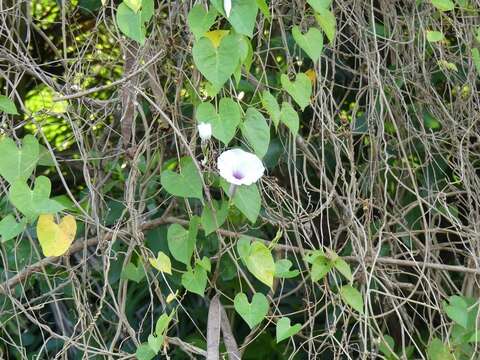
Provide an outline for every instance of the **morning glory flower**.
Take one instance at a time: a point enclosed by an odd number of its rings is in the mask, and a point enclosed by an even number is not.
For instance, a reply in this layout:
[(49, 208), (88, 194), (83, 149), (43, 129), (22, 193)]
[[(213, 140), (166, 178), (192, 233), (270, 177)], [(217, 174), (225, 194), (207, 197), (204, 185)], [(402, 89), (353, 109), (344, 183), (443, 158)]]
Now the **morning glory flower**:
[(212, 128), (211, 124), (207, 123), (199, 123), (197, 126), (200, 138), (201, 138), (202, 142), (207, 141), (211, 138), (212, 132)]
[(229, 16), (231, 11), (232, 5), (232, 0), (224, 0), (224, 8), (226, 15), (227, 19)]
[(254, 154), (245, 151), (241, 149), (232, 149), (224, 152), (219, 156), (217, 164), (220, 174), (226, 181), (233, 185), (250, 185), (258, 181), (263, 176), (265, 169), (260, 159)]

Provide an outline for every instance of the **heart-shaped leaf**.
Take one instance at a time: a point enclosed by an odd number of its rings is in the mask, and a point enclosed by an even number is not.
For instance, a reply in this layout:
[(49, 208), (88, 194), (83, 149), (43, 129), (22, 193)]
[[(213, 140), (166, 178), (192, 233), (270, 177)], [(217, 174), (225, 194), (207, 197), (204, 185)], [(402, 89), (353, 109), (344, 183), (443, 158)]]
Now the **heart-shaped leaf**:
[(137, 360), (149, 360), (153, 359), (156, 355), (156, 354), (152, 349), (148, 343), (144, 343), (139, 345), (135, 353), (135, 356)]
[(270, 141), (270, 130), (268, 125), (265, 119), (261, 113), (254, 108), (248, 108), (246, 113), (245, 120), (242, 124), (241, 127), (242, 134), (247, 141), (251, 146), (256, 154), (259, 158), (263, 158), (267, 152)]
[(192, 51), (194, 62), (198, 69), (205, 77), (209, 81), (217, 88), (221, 88), (234, 72), (238, 65), (240, 60), (238, 48), (238, 41), (235, 35), (228, 35), (223, 37), (218, 47), (215, 47), (211, 40), (205, 37), (203, 37), (194, 44)]
[(319, 255), (317, 256), (316, 256), (312, 263), (311, 274), (312, 281), (316, 282), (324, 278), (331, 269), (332, 269), (333, 265), (330, 259), (327, 257), (323, 255)]
[(270, 250), (266, 246), (266, 245), (259, 241), (253, 241), (247, 250), (246, 244), (250, 242), (250, 239), (246, 237), (242, 237), (238, 240), (237, 248), (242, 259), (250, 272), (259, 280), (270, 287), (273, 287), (273, 280), (275, 272), (275, 264)]
[(43, 254), (48, 257), (51, 256), (60, 256), (66, 253), (75, 238), (77, 228), (75, 218), (70, 215), (65, 216), (58, 224), (54, 222), (54, 216), (51, 214), (44, 214), (39, 217), (37, 225), (37, 236), (41, 246)]
[(219, 105), (219, 110), (218, 115), (214, 107), (211, 103), (204, 102), (200, 104), (197, 109), (196, 114), (197, 121), (203, 123), (210, 123), (212, 126), (212, 135), (226, 145), (232, 140), (241, 121), (241, 111), (239, 105), (230, 98), (221, 98)]
[(278, 127), (278, 125), (280, 121), (280, 108), (278, 103), (275, 97), (269, 92), (265, 90), (262, 94), (262, 95), (261, 99), (263, 108), (268, 112), (268, 114), (276, 127)]
[(172, 314), (168, 315), (164, 313), (158, 319), (156, 323), (155, 329), (155, 333), (157, 336), (161, 336), (165, 335), (168, 329), (169, 324), (172, 318)]
[(0, 111), (9, 114), (14, 115), (18, 115), (18, 112), (14, 102), (9, 98), (7, 96), (1, 95), (0, 96)]
[(243, 319), (248, 325), (252, 329), (257, 325), (264, 319), (268, 312), (269, 306), (267, 298), (261, 293), (255, 293), (250, 304), (247, 297), (244, 293), (240, 293), (235, 296), (234, 303), (234, 307), (236, 311)]
[(290, 319), (287, 317), (283, 317), (277, 321), (276, 328), (276, 342), (279, 343), (284, 340), (298, 333), (301, 329), (301, 324), (296, 324), (292, 326), (290, 325), (291, 323)]
[(286, 125), (290, 130), (294, 137), (298, 134), (299, 126), (299, 117), (297, 113), (291, 104), (287, 102), (283, 102), (281, 111), (280, 115), (280, 119), (282, 123)]
[(20, 223), (17, 223), (16, 218), (11, 214), (6, 215), (0, 222), (0, 237), (1, 235), (0, 243), (10, 240), (18, 235), (24, 231), (26, 227), (26, 219), (22, 219)]
[(453, 10), (455, 8), (455, 4), (454, 3), (452, 0), (431, 0), (432, 4), (440, 11), (444, 12)]
[[(261, 206), (261, 198), (260, 193), (256, 184), (248, 185), (249, 186), (244, 185), (238, 186), (235, 191), (233, 198), (233, 203), (238, 210), (243, 213), (252, 224), (255, 223), (258, 216), (260, 212)], [(226, 194), (229, 194), (229, 189), (230, 185), (222, 179), (221, 184), (223, 189)]]
[(40, 176), (35, 179), (34, 187), (32, 191), (25, 182), (21, 180), (16, 180), (10, 188), (9, 194), (9, 198), (11, 202), (20, 212), (26, 216), (29, 221), (34, 220), (39, 214), (49, 214), (58, 212), (64, 209), (64, 206), (58, 202), (50, 199), (51, 184), (49, 179), (44, 176)]
[(202, 227), (206, 235), (208, 235), (216, 230), (223, 225), (227, 218), (229, 209), (229, 205), (227, 201), (219, 202), (213, 199), (213, 206), (215, 210), (215, 217), (212, 210), (209, 205), (205, 205), (201, 217), (201, 221)]
[(118, 27), (123, 34), (131, 39), (136, 41), (142, 45), (144, 44), (145, 40), (146, 31), (142, 17), (142, 12), (135, 12), (128, 6), (123, 2), (118, 6), (116, 15), (116, 19)]
[(152, 266), (156, 269), (160, 271), (171, 275), (172, 273), (171, 267), (171, 263), (170, 259), (166, 254), (161, 251), (159, 251), (157, 257), (158, 258), (149, 258), (149, 261)]
[(190, 236), (189, 231), (185, 230), (181, 225), (177, 224), (173, 224), (168, 228), (167, 235), (167, 239), (169, 250), (172, 255), (176, 260), (185, 264), (188, 266), (190, 265), (190, 260), (194, 250), (196, 242), (196, 237)]
[(193, 270), (192, 268), (182, 275), (181, 282), (185, 289), (191, 292), (199, 295), (204, 297), (204, 293), (207, 283), (207, 273), (205, 269), (201, 266), (198, 263)]
[(427, 40), (432, 43), (437, 42), (444, 40), (444, 35), (442, 32), (438, 31), (427, 31), (426, 34)]
[(168, 169), (163, 171), (161, 175), (161, 183), (166, 191), (175, 196), (203, 199), (203, 194), (202, 190), (203, 188), (201, 175), (200, 174), (191, 157), (185, 157), (180, 160), (180, 173), (176, 173)]
[(336, 30), (336, 19), (333, 13), (327, 8), (325, 9), (320, 9), (317, 14), (315, 14), (317, 21), (326, 35), (330, 43), (334, 41)]
[(148, 337), (148, 344), (153, 352), (156, 354), (160, 351), (164, 341), (163, 336), (156, 336), (152, 334), (151, 333)]
[(299, 275), (299, 270), (290, 270), (291, 266), (293, 265), (291, 261), (287, 259), (282, 259), (275, 262), (275, 277), (284, 278), (291, 278), (295, 277)]
[(303, 35), (300, 30), (297, 26), (293, 26), (292, 33), (293, 37), (296, 42), (315, 63), (318, 60), (322, 52), (323, 48), (323, 36), (321, 32), (317, 29), (312, 27)]
[(123, 3), (127, 5), (130, 9), (136, 13), (141, 9), (142, 5), (142, 0), (123, 0)]
[(461, 326), (466, 329), (475, 330), (475, 321), (478, 308), (471, 306), (475, 304), (474, 300), (466, 297), (454, 296), (450, 296), (447, 302), (443, 302), (443, 308), (448, 317)]
[(344, 285), (340, 290), (340, 294), (342, 299), (345, 303), (349, 305), (355, 310), (362, 314), (364, 314), (363, 305), (363, 297), (362, 295), (357, 289), (350, 285)]
[(281, 75), (281, 80), (282, 88), (289, 93), (303, 111), (310, 103), (310, 98), (312, 91), (312, 85), (310, 80), (306, 74), (302, 73), (298, 73), (294, 82), (290, 81), (286, 75), (284, 74)]
[(13, 140), (7, 137), (0, 138), (0, 153), (2, 157), (0, 163), (0, 175), (11, 184), (16, 180), (20, 179), (20, 180), (25, 181), (30, 177), (34, 170), (39, 159), (40, 149), (39, 143), (35, 137), (31, 135), (26, 135), (23, 139), (21, 149), (18, 148)]
[(208, 272), (212, 271), (211, 270), (211, 262), (209, 258), (205, 256), (202, 259), (198, 260), (197, 260), (196, 264), (197, 264), (207, 271)]
[(127, 279), (135, 282), (138, 283), (145, 277), (145, 272), (143, 266), (140, 264), (136, 266), (136, 265), (130, 262), (126, 266), (123, 270), (121, 276), (123, 279)]
[(189, 27), (191, 31), (194, 35), (197, 40), (201, 38), (211, 27), (214, 23), (217, 15), (217, 12), (212, 6), (207, 13), (203, 5), (197, 4), (191, 9), (188, 15), (187, 22)]
[(225, 12), (224, 7), (223, 0), (211, 0), (211, 2), (220, 13), (226, 17), (237, 33), (238, 33), (252, 37), (253, 35), (253, 30), (255, 26), (258, 9), (257, 0), (232, 0), (232, 8), (228, 17)]
[(336, 257), (333, 261), (332, 263), (336, 270), (340, 272), (347, 280), (351, 282), (353, 281), (353, 277), (352, 272), (350, 266), (346, 261), (339, 257)]

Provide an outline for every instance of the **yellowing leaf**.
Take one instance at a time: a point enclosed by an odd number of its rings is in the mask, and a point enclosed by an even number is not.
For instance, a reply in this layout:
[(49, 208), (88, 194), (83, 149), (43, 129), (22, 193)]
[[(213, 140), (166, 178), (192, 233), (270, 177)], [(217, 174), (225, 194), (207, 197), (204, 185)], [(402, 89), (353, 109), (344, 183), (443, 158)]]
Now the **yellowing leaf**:
[(210, 31), (205, 33), (205, 37), (207, 37), (212, 43), (214, 47), (214, 48), (218, 48), (221, 42), (222, 38), (229, 34), (229, 30), (213, 30), (215, 31)]
[(275, 271), (275, 264), (272, 255), (270, 251), (263, 243), (258, 241), (254, 241), (250, 246), (248, 257), (244, 260), (249, 271), (259, 280), (271, 288), (273, 286), (273, 282)]
[(178, 294), (178, 289), (175, 293), (171, 293), (167, 296), (166, 300), (167, 304), (168, 304), (175, 300)]
[(65, 216), (58, 224), (54, 222), (54, 218), (52, 214), (44, 214), (39, 217), (37, 225), (37, 236), (43, 252), (45, 256), (60, 256), (66, 253), (75, 238), (77, 228), (75, 218), (70, 215)]
[(159, 251), (156, 259), (154, 258), (149, 258), (149, 261), (152, 266), (156, 269), (160, 271), (171, 275), (172, 274), (171, 267), (171, 261), (169, 257), (164, 253), (160, 251)]
[(131, 9), (136, 13), (141, 9), (142, 5), (142, 1), (140, 0), (124, 0), (123, 3), (124, 3)]
[(314, 69), (310, 69), (305, 72), (305, 73), (312, 83), (313, 84), (315, 84), (316, 80), (316, 74)]

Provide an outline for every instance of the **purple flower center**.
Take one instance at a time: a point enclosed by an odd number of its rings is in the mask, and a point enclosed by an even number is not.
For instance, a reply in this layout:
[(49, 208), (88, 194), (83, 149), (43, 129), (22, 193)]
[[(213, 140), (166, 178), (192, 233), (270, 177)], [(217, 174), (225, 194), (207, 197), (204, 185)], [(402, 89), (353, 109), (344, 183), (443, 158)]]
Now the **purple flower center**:
[(234, 178), (238, 180), (242, 180), (244, 177), (244, 176), (240, 171), (236, 170), (234, 170), (232, 175), (233, 175)]

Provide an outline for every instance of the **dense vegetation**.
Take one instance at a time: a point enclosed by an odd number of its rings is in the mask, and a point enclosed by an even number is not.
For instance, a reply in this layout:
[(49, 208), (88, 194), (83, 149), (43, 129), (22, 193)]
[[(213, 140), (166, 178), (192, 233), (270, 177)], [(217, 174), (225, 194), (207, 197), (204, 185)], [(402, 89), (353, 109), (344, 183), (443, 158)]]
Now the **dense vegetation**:
[(477, 359), (479, 350), (480, 168), (480, 7), (477, 0), (333, 0), (63, 0), (0, 0), (0, 359), (290, 359)]

